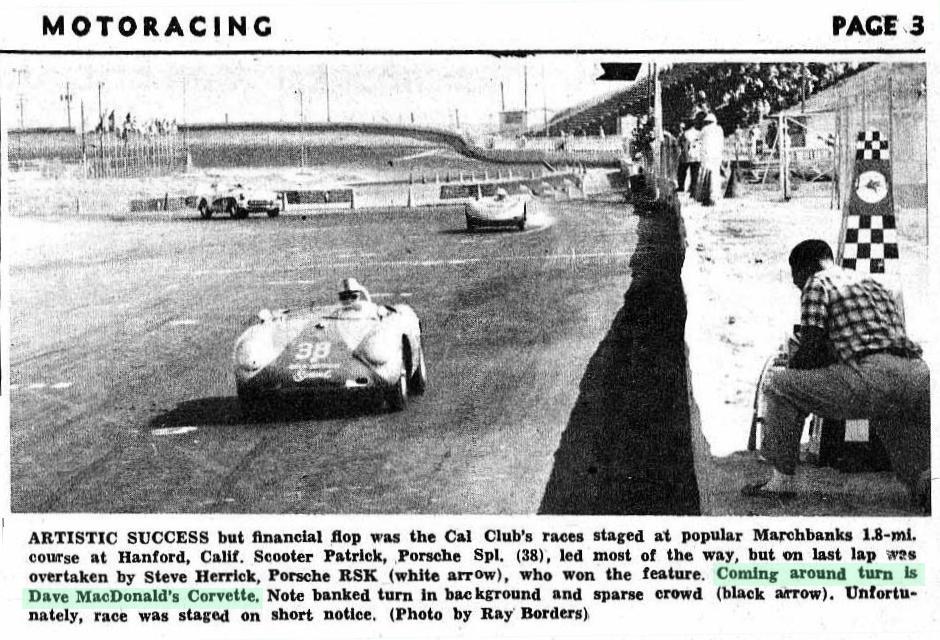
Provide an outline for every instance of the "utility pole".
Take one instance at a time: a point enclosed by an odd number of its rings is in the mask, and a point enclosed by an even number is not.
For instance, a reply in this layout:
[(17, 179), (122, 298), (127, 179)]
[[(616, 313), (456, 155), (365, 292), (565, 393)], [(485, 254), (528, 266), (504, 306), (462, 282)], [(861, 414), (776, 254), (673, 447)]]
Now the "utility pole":
[(524, 67), (524, 110), (528, 115), (528, 82), (527, 63)]
[(88, 172), (87, 158), (86, 139), (85, 131), (86, 131), (85, 121), (84, 102), (82, 99), (80, 102), (81, 148), (82, 178), (87, 178)]
[(187, 170), (188, 166), (189, 151), (187, 136), (188, 123), (186, 94), (187, 84), (185, 75), (182, 76), (182, 96), (183, 118), (183, 125), (181, 128), (183, 140), (183, 145), (187, 155)]
[(325, 73), (326, 95), (326, 119), (327, 123), (331, 123), (330, 102), (329, 72), (328, 63), (325, 66)]
[(548, 136), (548, 130), (547, 123), (548, 125), (547, 112), (548, 112), (547, 105), (547, 100), (545, 84), (545, 77), (544, 60), (541, 69), (541, 79), (543, 98), (543, 128), (545, 131), (545, 135)]
[(298, 88), (293, 91), (299, 96), (300, 108), (300, 123), (301, 145), (301, 166), (305, 167), (305, 149), (304, 126), (304, 109), (303, 90)]
[(801, 88), (800, 92), (801, 102), (801, 113), (805, 112), (807, 87), (807, 80), (808, 70), (805, 64), (801, 66)]
[(83, 168), (86, 161), (86, 153), (85, 130), (86, 132), (84, 109), (84, 102), (83, 99), (80, 103), (81, 132), (81, 142), (82, 156)]
[(104, 130), (104, 123), (102, 105), (102, 88), (105, 83), (99, 80), (97, 84), (98, 96), (98, 124), (97, 128), (98, 132), (98, 154), (100, 159), (99, 170), (103, 170), (104, 166), (104, 140), (103, 136)]
[(654, 63), (652, 68), (653, 78), (654, 137), (654, 150), (655, 175), (660, 178), (665, 177), (665, 168), (662, 155), (663, 155), (662, 88), (660, 80), (658, 65)]
[(24, 125), (24, 99), (22, 89), (22, 77), (29, 72), (25, 69), (20, 68), (12, 70), (17, 74), (17, 83), (19, 94), (20, 128), (21, 129), (25, 128)]
[(98, 100), (98, 114), (99, 124), (103, 130), (103, 121), (102, 98), (102, 88), (105, 83), (101, 81), (97, 82)]
[(67, 111), (67, 121), (69, 130), (72, 130), (71, 113), (71, 103), (73, 99), (73, 96), (70, 91), (70, 83), (66, 81), (66, 89), (64, 94), (60, 95), (60, 101), (64, 101), (66, 103)]
[(455, 108), (454, 112), (455, 114), (455, 122), (456, 128), (459, 132), (460, 126), (459, 113), (459, 109)]

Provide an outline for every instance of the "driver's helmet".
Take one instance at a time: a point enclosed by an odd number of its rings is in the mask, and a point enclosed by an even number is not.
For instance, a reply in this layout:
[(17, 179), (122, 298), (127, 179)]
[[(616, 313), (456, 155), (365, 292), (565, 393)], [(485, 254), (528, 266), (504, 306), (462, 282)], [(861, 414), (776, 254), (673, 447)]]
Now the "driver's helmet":
[(508, 193), (505, 188), (498, 188), (495, 194), (495, 199), (498, 200), (503, 200), (507, 198), (508, 197)]
[(371, 302), (371, 298), (367, 290), (354, 278), (347, 278), (342, 281), (342, 288), (338, 293), (339, 300), (345, 304), (351, 304), (362, 301)]

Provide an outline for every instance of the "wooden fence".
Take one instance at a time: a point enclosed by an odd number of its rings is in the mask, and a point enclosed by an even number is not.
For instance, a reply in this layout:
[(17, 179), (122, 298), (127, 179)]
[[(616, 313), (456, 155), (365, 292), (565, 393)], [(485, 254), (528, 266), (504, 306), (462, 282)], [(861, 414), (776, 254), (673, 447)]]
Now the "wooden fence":
[(166, 175), (185, 169), (187, 165), (187, 154), (185, 144), (181, 135), (167, 134), (154, 136), (131, 134), (123, 138), (112, 134), (90, 134), (85, 136), (85, 145), (82, 163), (86, 177), (133, 177)]

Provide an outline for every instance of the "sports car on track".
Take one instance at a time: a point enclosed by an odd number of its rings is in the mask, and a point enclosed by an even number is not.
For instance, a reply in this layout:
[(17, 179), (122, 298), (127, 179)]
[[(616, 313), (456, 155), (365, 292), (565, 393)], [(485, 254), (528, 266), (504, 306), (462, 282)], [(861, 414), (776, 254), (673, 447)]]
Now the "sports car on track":
[(237, 394), (246, 413), (250, 415), (271, 406), (271, 400), (288, 395), (303, 394), (316, 398), (346, 394), (366, 394), (384, 399), (390, 409), (396, 411), (404, 410), (410, 395), (422, 394), (428, 384), (419, 318), (407, 304), (379, 305), (372, 302), (368, 292), (353, 278), (345, 280), (338, 304), (295, 310), (261, 311), (259, 315), (261, 322), (249, 327), (236, 341), (233, 354)]
[(234, 184), (227, 187), (214, 182), (206, 192), (196, 197), (198, 211), (203, 219), (211, 218), (214, 213), (226, 213), (233, 218), (241, 219), (247, 218), (250, 213), (265, 213), (270, 217), (277, 217), (280, 213), (280, 206), (278, 194), (272, 191), (253, 189), (247, 189), (241, 184)]
[(513, 227), (521, 230), (525, 229), (533, 201), (530, 194), (521, 194), (509, 196), (505, 189), (499, 188), (493, 198), (482, 198), (465, 205), (466, 222), (468, 231), (473, 231), (482, 227)]

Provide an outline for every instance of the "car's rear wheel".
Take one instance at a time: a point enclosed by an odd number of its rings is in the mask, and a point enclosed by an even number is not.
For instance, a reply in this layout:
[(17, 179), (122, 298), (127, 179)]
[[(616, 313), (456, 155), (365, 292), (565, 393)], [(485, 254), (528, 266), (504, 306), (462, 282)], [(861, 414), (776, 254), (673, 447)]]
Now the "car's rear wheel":
[(469, 231), (475, 231), (477, 228), (477, 223), (472, 219), (468, 216), (466, 220), (466, 224), (468, 232)]
[(279, 208), (274, 208), (267, 211), (268, 218), (269, 217), (273, 218), (279, 216), (280, 212)]
[(198, 209), (200, 216), (204, 219), (209, 219), (212, 215), (212, 211), (208, 204), (206, 200), (201, 200), (199, 204)]
[(427, 372), (423, 350), (422, 348), (417, 367), (414, 373), (411, 377), (409, 388), (411, 393), (414, 395), (421, 395), (426, 391), (427, 385)]
[(228, 200), (226, 207), (226, 211), (231, 218), (235, 219), (239, 217), (238, 212), (238, 208), (235, 200)]

